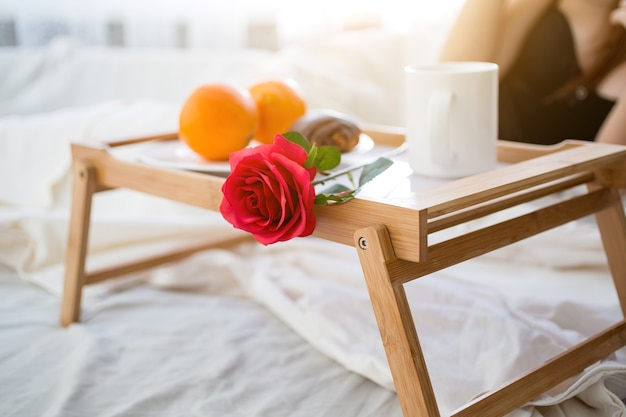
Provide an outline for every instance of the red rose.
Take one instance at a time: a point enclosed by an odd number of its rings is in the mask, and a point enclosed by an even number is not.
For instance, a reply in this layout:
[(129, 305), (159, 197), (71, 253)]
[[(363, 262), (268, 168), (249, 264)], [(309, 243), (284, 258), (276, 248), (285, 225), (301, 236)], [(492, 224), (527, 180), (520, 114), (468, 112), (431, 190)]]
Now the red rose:
[(311, 183), (316, 174), (316, 167), (304, 168), (308, 155), (302, 147), (285, 139), (282, 135), (276, 135), (273, 143), (245, 149), (231, 154), (229, 159), (231, 172), (222, 187), (224, 197), (220, 206), (220, 211), (225, 219), (235, 227), (252, 234), (257, 241), (265, 245), (311, 235), (315, 228), (316, 222), (313, 212), (315, 189)]

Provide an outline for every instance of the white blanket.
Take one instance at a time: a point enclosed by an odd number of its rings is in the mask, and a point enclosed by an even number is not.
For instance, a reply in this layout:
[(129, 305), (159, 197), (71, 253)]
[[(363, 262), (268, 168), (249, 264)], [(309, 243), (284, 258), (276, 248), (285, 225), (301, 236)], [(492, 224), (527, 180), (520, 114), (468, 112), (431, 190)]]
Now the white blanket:
[[(504, 382), (532, 369), (598, 330), (618, 320), (620, 315), (614, 298), (602, 300), (585, 299), (587, 290), (598, 293), (596, 286), (610, 287), (604, 268), (587, 270), (587, 275), (573, 291), (566, 272), (529, 265), (511, 270), (511, 265), (494, 256), (469, 262), (419, 280), (406, 286), (413, 315), (442, 414), (446, 415), (481, 392), (496, 388)], [(320, 241), (291, 242), (290, 248), (258, 248), (266, 260), (262, 263), (254, 263), (256, 271), (246, 282), (249, 293), (273, 311), (316, 347), (347, 367), (393, 390), (393, 386), (354, 248), (335, 247)], [(624, 357), (619, 355), (620, 361), (608, 361), (590, 369), (567, 391), (567, 384), (534, 402), (539, 405), (557, 404), (582, 392), (606, 376), (619, 374), (624, 383)], [(514, 282), (542, 271), (541, 275), (522, 283)], [(623, 412), (623, 405), (617, 400), (612, 412)], [(604, 397), (613, 398), (611, 392), (599, 390)], [(589, 306), (595, 302), (606, 302), (605, 307)], [(489, 285), (495, 278), (503, 281), (493, 287)], [(531, 297), (539, 291), (545, 296)], [(561, 290), (554, 288), (558, 284), (566, 287)], [(621, 388), (617, 395), (626, 394)]]

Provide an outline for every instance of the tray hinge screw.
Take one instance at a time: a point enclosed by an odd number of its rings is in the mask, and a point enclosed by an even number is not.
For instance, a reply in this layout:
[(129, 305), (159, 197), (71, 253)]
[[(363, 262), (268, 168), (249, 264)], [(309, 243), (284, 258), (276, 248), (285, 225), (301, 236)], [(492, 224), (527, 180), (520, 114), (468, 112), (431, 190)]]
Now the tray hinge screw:
[(366, 238), (364, 237), (360, 237), (358, 241), (358, 243), (359, 247), (363, 250), (367, 250), (368, 248), (368, 242)]

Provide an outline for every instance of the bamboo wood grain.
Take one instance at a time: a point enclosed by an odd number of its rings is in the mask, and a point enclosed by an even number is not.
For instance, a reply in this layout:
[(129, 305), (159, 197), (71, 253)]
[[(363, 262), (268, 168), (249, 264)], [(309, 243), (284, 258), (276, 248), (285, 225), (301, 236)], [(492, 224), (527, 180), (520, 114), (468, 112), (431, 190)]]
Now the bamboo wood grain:
[(89, 235), (92, 198), (97, 187), (95, 171), (93, 167), (82, 161), (74, 161), (72, 165), (73, 186), (71, 211), (66, 256), (64, 286), (61, 308), (60, 319), (62, 325), (66, 326), (79, 320), (82, 292), (84, 281), (85, 265)]
[(117, 159), (111, 155), (106, 147), (99, 148), (77, 144), (72, 144), (72, 151), (73, 157), (78, 160), (88, 161), (96, 170), (98, 184), (105, 187), (114, 188), (125, 188), (180, 202), (215, 211), (219, 210), (219, 206), (222, 198), (221, 187), (225, 179), (216, 176), (187, 171), (167, 169), (144, 164)]
[[(626, 221), (617, 187), (626, 186), (626, 147), (571, 141), (548, 147), (498, 141), (499, 161), (515, 164), (455, 181), (393, 201), (354, 200), (347, 204), (315, 207), (317, 222), (315, 236), (356, 247), (393, 377), (404, 417), (439, 417), (439, 412), (403, 285), (414, 279), (536, 234), (591, 213), (595, 213), (622, 310), (626, 312)], [(216, 241), (85, 274), (92, 197), (94, 193), (116, 188), (125, 188), (212, 210), (218, 210), (224, 178), (192, 172), (171, 170), (113, 158), (110, 148), (155, 140), (173, 140), (178, 136), (174, 133), (114, 141), (98, 145), (72, 145), (74, 187), (66, 261), (66, 271), (60, 323), (66, 325), (79, 320), (82, 286), (174, 260), (213, 246)], [(503, 415), (626, 344), (626, 325), (624, 321), (567, 351), (535, 370), (457, 410), (455, 417), (494, 417)], [(589, 186), (587, 193), (463, 234), (429, 246), (428, 235), (585, 183)], [(404, 142), (404, 129), (375, 126), (364, 130), (377, 144), (396, 147)]]
[(494, 224), (429, 246), (426, 261), (417, 263), (412, 263), (401, 261), (390, 262), (388, 266), (391, 272), (393, 285), (403, 284), (411, 280), (448, 267), (522, 240), (574, 220), (594, 213), (612, 206), (620, 201), (618, 197), (608, 189), (602, 188), (590, 193), (548, 206), (535, 211)]
[(218, 237), (218, 239), (172, 251), (168, 253), (132, 261), (109, 268), (99, 270), (91, 271), (85, 274), (84, 279), (85, 285), (92, 284), (124, 275), (158, 266), (183, 259), (201, 251), (216, 248), (227, 248), (239, 243), (252, 240), (251, 236), (247, 234), (240, 234), (242, 235), (233, 236), (223, 239)]
[(603, 184), (608, 187), (626, 189), (626, 161), (622, 161), (621, 163), (618, 163), (613, 166), (608, 166), (605, 168), (598, 170), (597, 175), (599, 181)]
[[(590, 142), (577, 140), (566, 140), (553, 145), (540, 145), (504, 140), (497, 140), (497, 161), (504, 163), (517, 163), (542, 156), (563, 151), (564, 150), (590, 145)], [(365, 124), (361, 127), (363, 132), (373, 138), (376, 143), (382, 145), (396, 147), (404, 143), (406, 139), (406, 129), (402, 127), (371, 124)]]
[(108, 141), (103, 144), (111, 148), (116, 147), (145, 142), (159, 140), (171, 140), (178, 139), (178, 132), (169, 132), (169, 133), (140, 137), (125, 139)]
[[(615, 189), (610, 189), (612, 200), (612, 204), (602, 210), (597, 211), (595, 215), (608, 263), (621, 306), (622, 312), (626, 318), (626, 220), (619, 192)], [(589, 189), (593, 192), (601, 188), (597, 183), (589, 183)]]
[(408, 260), (419, 262), (426, 259), (427, 240), (426, 229), (426, 210), (413, 210), (398, 206), (362, 199), (356, 199), (346, 204), (313, 207), (317, 221), (317, 225), (314, 232), (315, 236), (332, 241), (348, 245), (353, 245), (353, 237), (356, 230), (374, 224), (385, 224), (394, 242), (394, 248), (398, 256)]
[(576, 146), (557, 153), (542, 156), (487, 172), (445, 183), (433, 188), (393, 200), (393, 202), (403, 206), (418, 209), (428, 208), (430, 218), (439, 216), (475, 205), (545, 183), (582, 172), (597, 170), (609, 164), (625, 161), (626, 157), (626, 147), (615, 145), (606, 145), (595, 144), (584, 146)]
[[(74, 158), (87, 161), (96, 169), (99, 186), (131, 189), (218, 212), (222, 197), (221, 187), (226, 179), (206, 174), (160, 168), (135, 162), (123, 161), (115, 158), (110, 154), (107, 147), (96, 147), (73, 144), (72, 149)], [(407, 259), (417, 261), (424, 259), (425, 243), (425, 236), (419, 232), (425, 223), (426, 210), (420, 211), (382, 202), (358, 199), (349, 204), (325, 206), (316, 206), (315, 210), (318, 226), (315, 231), (315, 236), (348, 245), (353, 245), (353, 233), (359, 228), (377, 222), (382, 222), (388, 225), (397, 244), (397, 252)]]
[(375, 125), (371, 124), (362, 126), (362, 132), (371, 137), (377, 145), (380, 145), (394, 147), (400, 147), (405, 141), (405, 129), (398, 127)]
[(587, 146), (589, 142), (574, 140), (566, 140), (553, 145), (540, 145), (518, 142), (502, 140), (498, 141), (497, 157), (498, 161), (508, 163), (516, 163), (546, 155), (582, 146)]
[(579, 344), (567, 350), (529, 373), (518, 378), (499, 389), (468, 404), (453, 413), (451, 417), (501, 417), (512, 411), (565, 380), (578, 374), (594, 363), (605, 358), (612, 353), (626, 345), (626, 322), (620, 322)]
[(429, 375), (406, 296), (403, 287), (393, 287), (385, 263), (395, 258), (392, 243), (385, 227), (380, 224), (356, 231), (354, 238), (368, 290), (391, 371), (404, 417), (417, 416), (439, 417), (439, 412)]
[(545, 186), (540, 186), (527, 191), (520, 192), (498, 198), (448, 214), (437, 217), (432, 220), (428, 221), (428, 233), (432, 233), (464, 223), (525, 203), (569, 189), (579, 185), (585, 184), (591, 181), (596, 177), (592, 172), (585, 172), (550, 183)]
[[(590, 142), (574, 140), (567, 140), (554, 145), (539, 145), (503, 140), (497, 140), (497, 161), (505, 163), (515, 163), (576, 147), (588, 145)], [(362, 132), (373, 138), (376, 143), (380, 145), (396, 147), (404, 143), (406, 139), (406, 129), (402, 127), (381, 125), (377, 124), (364, 124), (362, 127)]]

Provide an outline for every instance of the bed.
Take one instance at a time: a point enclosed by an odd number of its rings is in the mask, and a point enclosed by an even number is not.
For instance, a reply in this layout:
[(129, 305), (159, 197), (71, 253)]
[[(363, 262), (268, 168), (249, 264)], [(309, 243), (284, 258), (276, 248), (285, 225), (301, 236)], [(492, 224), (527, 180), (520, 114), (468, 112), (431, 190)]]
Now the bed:
[[(175, 131), (179, 106), (193, 87), (211, 79), (246, 84), (268, 77), (292, 77), (301, 84), (310, 108), (329, 108), (348, 113), (363, 123), (403, 127), (402, 67), (405, 63), (434, 60), (438, 39), (426, 30), (408, 35), (375, 29), (344, 32), (295, 44), (275, 51), (254, 48), (230, 50), (142, 50), (88, 46), (62, 37), (39, 49), (0, 48), (0, 415), (7, 416), (243, 416), (402, 416), (355, 249), (309, 237), (266, 247), (247, 242), (227, 249), (211, 249), (160, 267), (86, 288), (80, 322), (62, 328), (59, 318), (71, 192), (69, 143), (89, 143)], [(429, 276), (408, 286), (407, 293), (422, 340), (441, 414), (446, 415), (486, 390), (512, 378), (623, 317), (593, 218), (585, 218)], [(226, 236), (235, 232), (218, 214), (123, 189), (100, 194), (94, 202), (89, 267), (97, 267), (194, 243), (211, 236)], [(626, 359), (622, 350), (511, 414), (516, 417), (617, 416), (626, 414)]]

